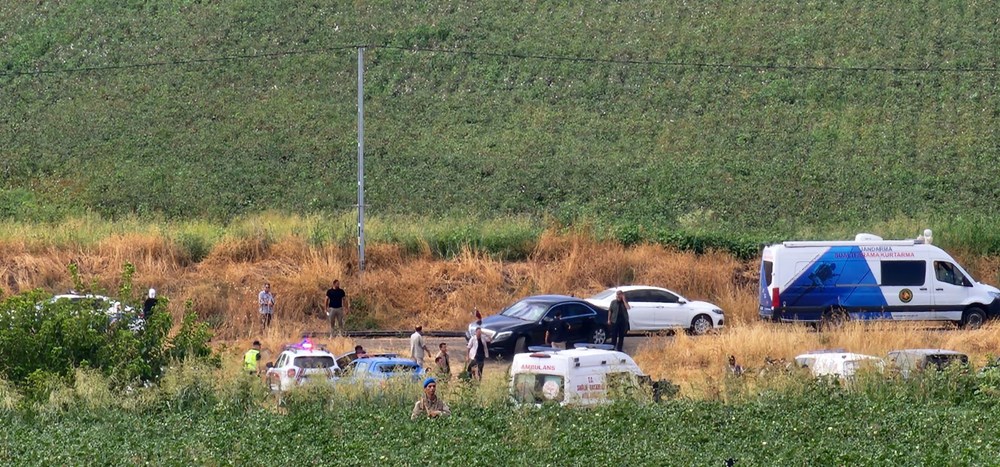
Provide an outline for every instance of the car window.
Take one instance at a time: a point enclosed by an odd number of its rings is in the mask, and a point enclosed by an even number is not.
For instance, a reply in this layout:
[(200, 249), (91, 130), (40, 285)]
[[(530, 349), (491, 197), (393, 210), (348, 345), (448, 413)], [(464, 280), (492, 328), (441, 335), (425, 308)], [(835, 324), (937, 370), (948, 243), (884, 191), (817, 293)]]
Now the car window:
[(907, 260), (901, 261), (880, 261), (882, 280), (882, 286), (920, 286), (924, 284), (926, 272), (926, 261), (911, 261)]
[(576, 317), (589, 315), (594, 313), (592, 310), (584, 305), (576, 303), (570, 304), (563, 304), (552, 308), (546, 315), (548, 317), (553, 319), (557, 312), (562, 312), (562, 319), (568, 319)]
[(940, 282), (948, 283), (953, 285), (971, 287), (971, 282), (967, 279), (965, 277), (959, 269), (949, 262), (941, 261), (935, 261), (934, 264), (936, 279)]
[(564, 390), (564, 381), (563, 376), (542, 374), (521, 373), (514, 376), (513, 393), (512, 395), (517, 402), (528, 403), (560, 402), (564, 400), (565, 395)]
[(375, 373), (388, 373), (395, 374), (412, 373), (416, 372), (417, 368), (415, 364), (399, 363), (384, 363), (376, 365)]
[(647, 296), (644, 290), (633, 290), (631, 291), (624, 292), (625, 297), (627, 301), (632, 302), (647, 302)]
[(655, 290), (646, 291), (647, 297), (645, 301), (649, 302), (662, 303), (677, 303), (679, 300), (677, 296), (671, 293), (663, 291)]
[(529, 321), (536, 321), (543, 316), (547, 309), (547, 305), (529, 301), (520, 301), (509, 307), (501, 313), (501, 315)]
[(355, 360), (357, 361), (352, 362), (348, 369), (349, 372), (364, 372), (368, 370), (369, 363), (365, 361), (361, 361)]
[(294, 359), (294, 366), (306, 369), (315, 369), (330, 368), (335, 366), (335, 359), (331, 356), (299, 356)]
[(281, 354), (275, 365), (275, 366), (280, 367), (282, 367), (286, 365), (287, 358), (287, 354)]

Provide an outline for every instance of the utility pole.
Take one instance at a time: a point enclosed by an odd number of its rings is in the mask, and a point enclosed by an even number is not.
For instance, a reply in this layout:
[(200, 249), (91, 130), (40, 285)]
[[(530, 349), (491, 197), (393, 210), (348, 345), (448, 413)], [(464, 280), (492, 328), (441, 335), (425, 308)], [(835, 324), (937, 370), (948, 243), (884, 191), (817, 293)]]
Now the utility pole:
[(364, 224), (365, 220), (364, 211), (365, 207), (364, 194), (364, 77), (364, 47), (358, 47), (358, 112), (358, 242), (359, 264), (359, 273), (364, 271), (365, 265), (365, 241)]

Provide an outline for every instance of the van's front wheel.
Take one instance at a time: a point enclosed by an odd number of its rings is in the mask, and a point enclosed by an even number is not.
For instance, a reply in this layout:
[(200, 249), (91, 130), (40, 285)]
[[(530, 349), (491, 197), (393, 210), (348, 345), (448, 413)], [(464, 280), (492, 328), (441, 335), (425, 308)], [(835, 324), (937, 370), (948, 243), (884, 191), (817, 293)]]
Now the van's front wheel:
[(982, 309), (975, 307), (971, 307), (964, 312), (961, 324), (963, 329), (972, 330), (979, 329), (984, 323), (986, 319), (986, 316)]

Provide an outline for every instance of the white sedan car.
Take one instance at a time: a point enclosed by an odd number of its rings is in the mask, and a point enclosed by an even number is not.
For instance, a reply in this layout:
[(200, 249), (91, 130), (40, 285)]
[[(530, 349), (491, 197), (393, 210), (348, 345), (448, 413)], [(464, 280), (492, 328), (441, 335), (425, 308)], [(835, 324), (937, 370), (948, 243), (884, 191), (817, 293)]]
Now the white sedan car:
[(657, 287), (637, 286), (625, 286), (607, 289), (587, 299), (591, 303), (604, 309), (608, 309), (618, 290), (623, 291), (630, 306), (629, 314), (630, 328), (635, 331), (650, 331), (670, 329), (686, 329), (699, 336), (713, 329), (721, 329), (724, 325), (724, 315), (722, 309), (711, 303), (700, 301), (691, 301), (670, 290)]

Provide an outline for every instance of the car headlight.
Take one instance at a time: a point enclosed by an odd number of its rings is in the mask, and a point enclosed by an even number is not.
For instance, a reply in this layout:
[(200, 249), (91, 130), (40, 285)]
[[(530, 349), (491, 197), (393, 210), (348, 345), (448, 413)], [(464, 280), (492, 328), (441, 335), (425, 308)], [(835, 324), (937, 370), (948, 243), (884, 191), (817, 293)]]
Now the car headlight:
[(993, 299), (1000, 299), (1000, 292), (998, 292), (990, 291), (989, 294)]
[(504, 340), (508, 338), (512, 335), (512, 331), (505, 331), (497, 333), (496, 333), (492, 340), (496, 342)]
[(724, 313), (722, 309), (720, 308), (716, 308), (712, 309), (713, 312), (720, 315), (724, 315)]

